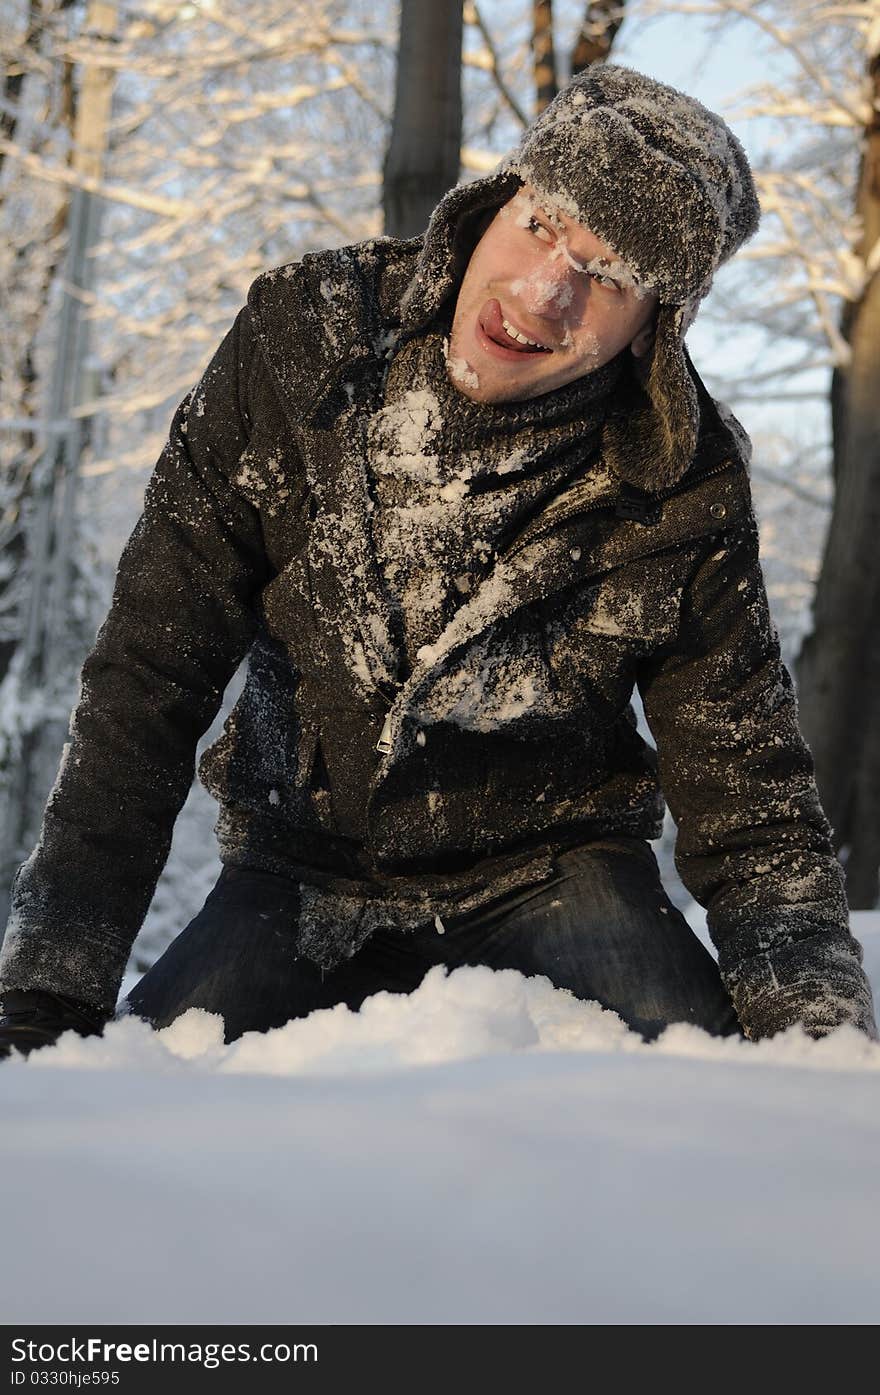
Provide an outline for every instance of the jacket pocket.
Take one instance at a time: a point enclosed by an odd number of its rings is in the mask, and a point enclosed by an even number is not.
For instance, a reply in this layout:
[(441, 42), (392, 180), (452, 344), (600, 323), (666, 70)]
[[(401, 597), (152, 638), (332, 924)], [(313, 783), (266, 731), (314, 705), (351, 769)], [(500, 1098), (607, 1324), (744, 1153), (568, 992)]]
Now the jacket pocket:
[(642, 647), (669, 642), (678, 630), (683, 586), (669, 583), (673, 580), (656, 564), (659, 559), (654, 558), (652, 566), (645, 565), (642, 577), (630, 578), (624, 573), (612, 573), (588, 588), (582, 608), (574, 624), (585, 633), (603, 636)]

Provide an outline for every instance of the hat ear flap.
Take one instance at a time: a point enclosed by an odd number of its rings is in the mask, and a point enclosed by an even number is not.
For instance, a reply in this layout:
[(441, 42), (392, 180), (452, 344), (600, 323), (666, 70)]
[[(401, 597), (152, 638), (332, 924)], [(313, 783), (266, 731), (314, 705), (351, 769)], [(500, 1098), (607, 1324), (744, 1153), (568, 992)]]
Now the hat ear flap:
[(649, 491), (673, 486), (688, 469), (696, 450), (700, 417), (698, 398), (683, 340), (690, 319), (688, 306), (659, 306), (653, 349), (639, 360), (629, 354), (629, 372), (624, 374), (615, 395), (615, 403), (603, 427), (602, 454), (609, 467), (622, 479), (636, 487)]
[(401, 295), (400, 312), (405, 330), (414, 332), (424, 327), (447, 299), (457, 290), (477, 240), (485, 229), (487, 215), (493, 216), (521, 186), (522, 181), (515, 172), (503, 169), (468, 184), (456, 185), (444, 195), (433, 212), (422, 242), (414, 277)]

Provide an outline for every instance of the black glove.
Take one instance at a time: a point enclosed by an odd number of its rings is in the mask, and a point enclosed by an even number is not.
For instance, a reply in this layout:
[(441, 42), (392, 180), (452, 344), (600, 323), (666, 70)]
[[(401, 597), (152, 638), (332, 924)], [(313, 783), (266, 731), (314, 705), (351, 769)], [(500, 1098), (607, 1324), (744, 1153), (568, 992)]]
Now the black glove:
[(746, 1034), (752, 1041), (770, 1037), (798, 1023), (810, 1038), (820, 1039), (842, 1025), (853, 1025), (874, 1041), (878, 1041), (878, 1030), (874, 1018), (871, 990), (866, 978), (854, 959), (846, 977), (842, 972), (828, 984), (813, 981), (786, 983), (779, 970), (776, 989), (749, 996), (744, 992), (742, 982), (734, 994), (734, 1003)]
[(7, 990), (2, 996), (2, 1014), (0, 1018), (0, 1060), (10, 1056), (14, 1048), (25, 1055), (34, 1049), (54, 1043), (63, 1032), (72, 1029), (82, 1036), (100, 1035), (105, 1022), (94, 1009), (76, 1000), (50, 991), (33, 989), (29, 990)]

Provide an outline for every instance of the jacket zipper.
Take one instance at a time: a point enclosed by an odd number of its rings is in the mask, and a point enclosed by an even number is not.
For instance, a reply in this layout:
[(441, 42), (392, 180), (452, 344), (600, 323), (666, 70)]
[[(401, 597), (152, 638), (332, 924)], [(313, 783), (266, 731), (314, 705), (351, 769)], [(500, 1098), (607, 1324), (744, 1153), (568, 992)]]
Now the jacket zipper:
[[(390, 739), (391, 729), (391, 707), (386, 712), (379, 738), (375, 745), (375, 750), (382, 755), (388, 754), (393, 750), (393, 745)], [(388, 701), (387, 683), (384, 688), (374, 682), (373, 686), (386, 702)], [(404, 685), (403, 682), (395, 680), (394, 685), (396, 691), (391, 701), (392, 707)]]

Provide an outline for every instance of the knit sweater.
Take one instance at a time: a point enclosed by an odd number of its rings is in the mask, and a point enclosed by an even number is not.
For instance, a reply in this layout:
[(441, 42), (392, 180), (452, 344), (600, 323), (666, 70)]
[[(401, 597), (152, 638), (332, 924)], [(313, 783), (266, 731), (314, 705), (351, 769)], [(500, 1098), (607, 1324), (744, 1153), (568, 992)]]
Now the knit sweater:
[(447, 370), (443, 325), (406, 343), (391, 363), (381, 408), (374, 414), (368, 429), (368, 470), (373, 502), (371, 527), (394, 630), (402, 679), (411, 671), (419, 648), (432, 643), (504, 545), (561, 490), (586, 473), (597, 456), (605, 411), (622, 369), (622, 355), (585, 377), (531, 400), (496, 405), (469, 400), (454, 385)]

